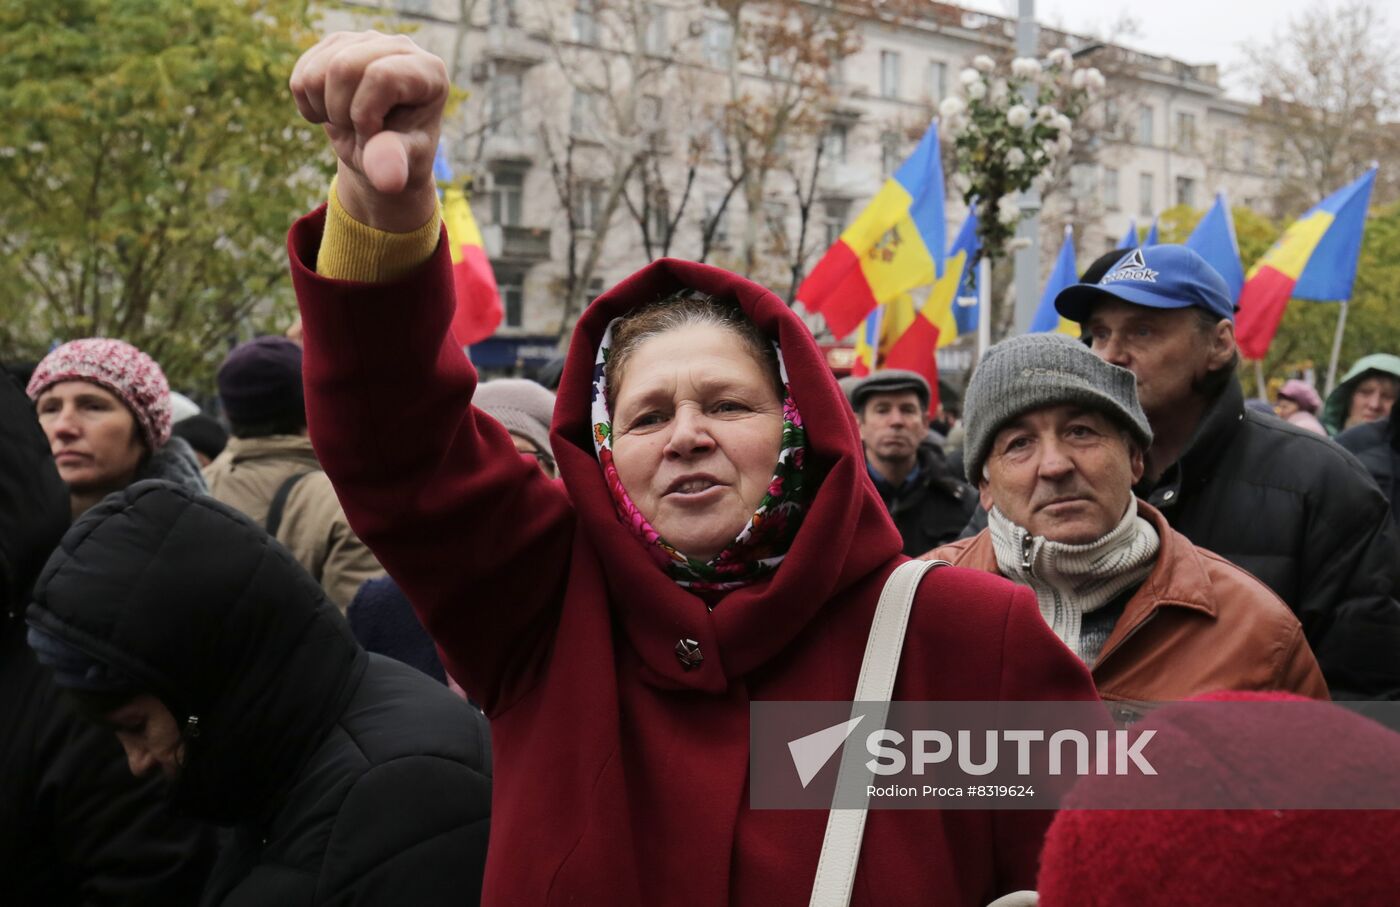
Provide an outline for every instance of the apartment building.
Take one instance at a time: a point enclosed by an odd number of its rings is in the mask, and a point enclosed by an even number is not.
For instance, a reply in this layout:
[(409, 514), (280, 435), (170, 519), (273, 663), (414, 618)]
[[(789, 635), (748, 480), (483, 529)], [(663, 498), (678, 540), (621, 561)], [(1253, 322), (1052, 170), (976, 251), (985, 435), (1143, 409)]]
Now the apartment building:
[[(716, 7), (690, 0), (362, 0), (341, 3), (323, 15), (323, 28), (408, 28), (417, 42), (446, 59), (455, 84), (465, 95), (448, 114), (447, 153), (458, 177), (472, 180), (472, 202), (502, 294), (507, 317), (498, 336), (472, 350), (477, 362), (490, 371), (526, 370), (548, 359), (587, 300), (659, 254), (703, 260), (747, 272), (785, 296), (911, 150), (942, 97), (956, 90), (958, 72), (978, 53), (1008, 59), (1014, 46), (1015, 21), (939, 3), (924, 4), (918, 18), (860, 20), (846, 52), (833, 52), (809, 101), (792, 106), (792, 130), (764, 133), (790, 82), (801, 81), (792, 58), (759, 59), (753, 39)], [(1203, 209), (1223, 189), (1237, 205), (1261, 203), (1276, 164), (1247, 104), (1224, 96), (1215, 65), (1191, 64), (1042, 29), (1042, 49), (1063, 45), (1082, 52), (1109, 77), (1102, 130), (1076, 152), (1077, 164), (1045, 197), (1044, 271), (1048, 273), (1061, 223), (1074, 223), (1082, 263), (1113, 246), (1132, 220), (1143, 228), (1160, 212), (1180, 203)], [(962, 219), (961, 202), (950, 200), (950, 222)], [(760, 185), (751, 177), (755, 166), (767, 171)]]

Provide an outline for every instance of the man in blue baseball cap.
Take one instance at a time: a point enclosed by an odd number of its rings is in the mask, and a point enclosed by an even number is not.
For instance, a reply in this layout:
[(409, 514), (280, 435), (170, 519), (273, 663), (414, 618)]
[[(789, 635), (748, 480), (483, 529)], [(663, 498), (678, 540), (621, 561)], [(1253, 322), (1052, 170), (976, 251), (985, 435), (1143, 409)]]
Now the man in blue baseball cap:
[(1335, 698), (1400, 698), (1400, 546), (1384, 496), (1357, 461), (1330, 441), (1268, 415), (1246, 410), (1236, 371), (1240, 357), (1235, 341), (1231, 293), (1222, 278), (1196, 252), (1177, 244), (1111, 251), (1091, 265), (1080, 283), (1067, 288), (1055, 299), (1058, 313), (1083, 325), (1091, 349), (1103, 360), (1133, 371), (1153, 435), (1137, 495), (1164, 513), (1170, 525), (1198, 546), (1218, 553), (1262, 579), (1296, 612)]

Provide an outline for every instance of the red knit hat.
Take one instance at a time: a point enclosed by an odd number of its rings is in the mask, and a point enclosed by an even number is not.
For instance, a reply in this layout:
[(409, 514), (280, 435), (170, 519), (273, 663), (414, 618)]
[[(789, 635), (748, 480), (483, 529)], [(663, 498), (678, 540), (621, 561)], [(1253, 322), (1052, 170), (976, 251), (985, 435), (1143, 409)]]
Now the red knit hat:
[[(1087, 776), (1074, 787), (1047, 833), (1038, 883), (1040, 907), (1188, 905), (1203, 907), (1293, 903), (1313, 907), (1395, 903), (1400, 887), (1400, 810), (1180, 809), (1146, 810), (1085, 809), (1085, 805), (1114, 802), (1125, 789), (1121, 778)], [(1157, 728), (1152, 760), (1190, 764), (1192, 777), (1180, 795), (1183, 803), (1200, 802), (1216, 791), (1227, 798), (1237, 785), (1277, 792), (1291, 782), (1347, 797), (1357, 785), (1372, 785), (1378, 802), (1395, 803), (1400, 752), (1400, 735), (1335, 705), (1274, 693), (1225, 693), (1195, 697), (1198, 702), (1286, 701), (1292, 726), (1280, 727), (1279, 710), (1260, 709), (1260, 721), (1250, 721), (1246, 709), (1230, 710), (1228, 722), (1213, 721), (1210, 713), (1181, 703), (1160, 708), (1134, 728)]]
[(115, 394), (133, 414), (149, 449), (153, 451), (163, 447), (170, 437), (172, 424), (170, 392), (164, 372), (153, 359), (129, 343), (108, 338), (88, 338), (68, 342), (51, 351), (37, 366), (25, 391), (33, 401), (48, 388), (63, 381), (80, 380), (95, 384)]

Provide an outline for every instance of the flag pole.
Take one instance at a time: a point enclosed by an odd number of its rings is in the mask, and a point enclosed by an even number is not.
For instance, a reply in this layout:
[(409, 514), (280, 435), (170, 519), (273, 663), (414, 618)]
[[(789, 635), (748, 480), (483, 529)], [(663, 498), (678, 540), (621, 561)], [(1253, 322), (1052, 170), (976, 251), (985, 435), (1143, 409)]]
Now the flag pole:
[(978, 294), (979, 298), (977, 336), (977, 362), (981, 359), (990, 345), (991, 333), (991, 269), (989, 256), (981, 254), (978, 261)]
[(1348, 301), (1344, 300), (1340, 302), (1340, 308), (1326, 380), (1324, 396), (1330, 394), (1335, 387), (1336, 375), (1348, 310)]
[(1266, 382), (1262, 359), (1254, 360), (1256, 384), (1256, 394), (1258, 399), (1263, 400), (1267, 402)]

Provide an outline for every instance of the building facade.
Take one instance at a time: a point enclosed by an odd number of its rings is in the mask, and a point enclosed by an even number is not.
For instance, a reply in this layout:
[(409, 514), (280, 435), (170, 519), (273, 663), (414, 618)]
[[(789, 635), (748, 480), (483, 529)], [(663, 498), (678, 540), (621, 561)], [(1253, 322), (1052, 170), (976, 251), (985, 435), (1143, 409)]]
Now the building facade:
[[(704, 260), (748, 274), (785, 296), (912, 149), (942, 98), (956, 90), (958, 72), (976, 55), (1013, 56), (1015, 21), (939, 3), (921, 4), (918, 17), (855, 16), (829, 28), (822, 18), (831, 7), (787, 0), (784, 21), (731, 17), (699, 0), (366, 0), (341, 4), (323, 15), (323, 28), (407, 28), (419, 44), (443, 57), (462, 98), (450, 109), (444, 141), (457, 178), (471, 180), (472, 202), (501, 291), (507, 319), (487, 351), (494, 371), (532, 366), (565, 336), (586, 301), (648, 261), (663, 255)], [(1097, 130), (1077, 147), (1073, 165), (1045, 195), (1042, 238), (1043, 277), (1051, 266), (1062, 224), (1073, 224), (1082, 265), (1116, 244), (1132, 220), (1145, 229), (1155, 216), (1179, 203), (1205, 209), (1220, 190), (1235, 204), (1262, 205), (1275, 167), (1250, 105), (1224, 96), (1215, 65), (1195, 65), (1042, 29), (1042, 53), (1058, 45), (1082, 51), (1110, 80)], [(960, 201), (949, 200), (950, 226), (963, 217)]]

